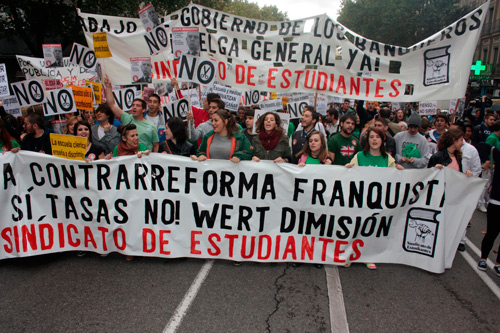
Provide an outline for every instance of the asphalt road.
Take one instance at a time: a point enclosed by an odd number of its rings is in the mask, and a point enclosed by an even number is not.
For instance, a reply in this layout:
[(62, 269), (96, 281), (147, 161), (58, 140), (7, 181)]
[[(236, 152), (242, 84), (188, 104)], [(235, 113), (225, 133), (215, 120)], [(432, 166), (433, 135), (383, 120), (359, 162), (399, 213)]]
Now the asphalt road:
[[(337, 316), (345, 311), (349, 332), (498, 332), (500, 325), (500, 300), (481, 278), (475, 266), (478, 257), (470, 243), (479, 247), (486, 224), (485, 213), (475, 212), (472, 221), (472, 226), (468, 231), (469, 242), (465, 256), (457, 254), (452, 268), (443, 274), (435, 274), (403, 265), (379, 264), (377, 271), (370, 271), (362, 264), (355, 264), (348, 268), (317, 268), (313, 265), (269, 264), (247, 263), (236, 267), (230, 261), (182, 260), (168, 260), (153, 258), (137, 258), (129, 262), (117, 253), (104, 257), (91, 253), (79, 258), (72, 252), (0, 261), (0, 332), (287, 332), (328, 332), (343, 319)], [(479, 273), (500, 291), (500, 278), (489, 269), (487, 273)], [(327, 272), (339, 273), (341, 287), (332, 288)], [(341, 296), (346, 307), (331, 306), (332, 298), (328, 296), (330, 292)], [(497, 254), (492, 252), (489, 259), (494, 260)]]

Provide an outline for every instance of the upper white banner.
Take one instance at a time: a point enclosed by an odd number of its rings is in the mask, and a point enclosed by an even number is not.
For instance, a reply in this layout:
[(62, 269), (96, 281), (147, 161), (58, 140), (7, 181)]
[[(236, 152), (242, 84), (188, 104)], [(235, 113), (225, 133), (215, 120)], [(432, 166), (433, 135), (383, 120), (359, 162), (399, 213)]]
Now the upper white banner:
[[(194, 80), (206, 82), (211, 79), (241, 90), (247, 89), (288, 92), (292, 91), (317, 92), (356, 99), (402, 102), (452, 99), (464, 96), (474, 52), (488, 8), (487, 2), (464, 17), (428, 38), (408, 48), (389, 45), (367, 39), (350, 30), (326, 15), (315, 16), (299, 20), (280, 22), (262, 21), (236, 16), (195, 4), (191, 4), (165, 17), (158, 36), (146, 33), (139, 19), (107, 16), (79, 12), (81, 24), (89, 46), (93, 48), (92, 33), (106, 31), (109, 45), (113, 57), (102, 60), (104, 69), (115, 84), (130, 84), (130, 58), (150, 55), (160, 49), (160, 45), (166, 47), (152, 57), (153, 82), (163, 81), (177, 75), (179, 63), (173, 55), (171, 39), (166, 40), (165, 32), (170, 35), (173, 28), (199, 27), (200, 55), (202, 59), (216, 61), (217, 67), (209, 73), (196, 70)], [(195, 69), (186, 68), (189, 72)]]

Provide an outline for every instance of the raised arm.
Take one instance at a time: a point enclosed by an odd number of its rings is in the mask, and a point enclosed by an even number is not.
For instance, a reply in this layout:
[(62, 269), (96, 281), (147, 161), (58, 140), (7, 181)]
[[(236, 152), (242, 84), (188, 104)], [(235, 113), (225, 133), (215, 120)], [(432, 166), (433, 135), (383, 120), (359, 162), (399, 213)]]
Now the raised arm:
[(108, 106), (109, 106), (113, 113), (115, 118), (121, 121), (121, 117), (123, 113), (123, 111), (115, 102), (114, 96), (112, 90), (112, 84), (108, 76), (109, 75), (106, 75), (104, 80), (106, 97)]

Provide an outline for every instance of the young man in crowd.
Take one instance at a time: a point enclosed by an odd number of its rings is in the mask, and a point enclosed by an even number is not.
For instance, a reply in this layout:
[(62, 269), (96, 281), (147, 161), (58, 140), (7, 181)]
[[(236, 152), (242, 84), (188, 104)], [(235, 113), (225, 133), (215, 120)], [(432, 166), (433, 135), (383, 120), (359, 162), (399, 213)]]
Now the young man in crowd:
[(475, 126), (473, 129), (471, 140), (473, 145), (477, 148), (480, 142), (485, 142), (488, 137), (491, 133), (491, 127), (495, 121), (495, 117), (493, 113), (489, 110), (487, 110), (491, 112), (486, 112), (485, 116), (484, 117), (484, 121), (480, 124)]
[(153, 94), (149, 96), (147, 104), (148, 104), (148, 110), (143, 114), (144, 118), (150, 120), (154, 124), (157, 129), (158, 133), (159, 141), (160, 144), (165, 141), (165, 117), (162, 111), (161, 105), (161, 101), (160, 96), (156, 94)]
[(328, 141), (328, 148), (332, 158), (333, 158), (333, 165), (344, 165), (350, 162), (354, 155), (361, 150), (360, 144), (356, 137), (352, 134), (355, 128), (356, 117), (355, 113), (347, 113), (341, 117), (340, 122), (341, 131), (331, 137)]
[(326, 129), (328, 137), (329, 138), (333, 135), (339, 132), (339, 114), (337, 110), (335, 109), (328, 109), (325, 117), (326, 123), (325, 129)]
[(299, 158), (296, 156), (302, 148), (305, 143), (305, 140), (308, 134), (315, 130), (315, 127), (318, 117), (314, 112), (308, 109), (304, 109), (302, 116), (301, 123), (300, 121), (301, 128), (296, 130), (291, 136), (290, 139), (291, 144), (290, 144), (292, 151), (292, 163), (297, 164)]
[(434, 125), (434, 129), (430, 130), (426, 138), (429, 143), (429, 147), (430, 149), (429, 154), (431, 155), (435, 153), (436, 151), (437, 143), (439, 140), (440, 136), (446, 132), (449, 125), (449, 121), (448, 117), (444, 114), (439, 114), (435, 116)]
[(92, 140), (93, 144), (99, 145), (103, 149), (105, 154), (111, 153), (116, 145), (120, 142), (122, 136), (118, 132), (116, 127), (112, 124), (114, 121), (114, 115), (112, 111), (106, 103), (105, 103), (98, 106), (96, 110), (96, 119), (99, 123), (92, 126)]
[(21, 142), (21, 149), (24, 150), (42, 153), (52, 155), (50, 139), (50, 135), (49, 131), (45, 129), (43, 117), (39, 113), (33, 112), (28, 115), (24, 120), (24, 127), (26, 134), (23, 138)]
[(254, 118), (255, 114), (255, 110), (253, 109), (248, 109), (250, 110), (246, 110), (245, 117), (245, 129), (243, 130), (243, 134), (247, 137), (250, 142), (251, 143), (256, 133), (253, 132)]
[(159, 144), (158, 132), (156, 126), (151, 121), (144, 118), (144, 114), (146, 111), (146, 102), (141, 99), (135, 99), (132, 104), (131, 114), (125, 112), (115, 103), (114, 96), (112, 92), (112, 85), (108, 76), (106, 74), (105, 82), (107, 103), (116, 118), (117, 118), (125, 125), (130, 123), (136, 125), (139, 136), (139, 142), (143, 143), (151, 152), (158, 152)]
[[(186, 118), (189, 122), (187, 128), (188, 138), (192, 141), (196, 141), (203, 138), (206, 134), (210, 132), (213, 128), (211, 119), (210, 119), (199, 125), (195, 128), (194, 123), (194, 119), (193, 114), (188, 112)], [(225, 103), (220, 99), (212, 99), (208, 104), (208, 113), (210, 117), (217, 111), (220, 109), (225, 109)]]
[[(421, 125), (421, 117), (417, 114), (412, 114), (408, 121), (408, 131), (401, 132), (395, 135), (394, 139), (396, 143), (396, 154), (395, 158), (397, 163), (401, 165), (406, 169), (422, 169), (427, 167), (430, 155), (429, 154), (429, 145), (425, 137), (418, 132)], [(408, 145), (412, 146), (407, 147)]]

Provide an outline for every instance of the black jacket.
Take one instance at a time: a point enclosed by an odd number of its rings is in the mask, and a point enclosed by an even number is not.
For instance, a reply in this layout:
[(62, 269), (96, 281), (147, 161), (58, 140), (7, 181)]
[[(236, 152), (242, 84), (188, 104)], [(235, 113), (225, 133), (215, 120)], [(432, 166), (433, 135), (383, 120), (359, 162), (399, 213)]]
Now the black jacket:
[[(443, 164), (441, 165), (445, 166), (449, 165), (452, 161), (447, 150), (447, 149), (436, 152), (432, 155), (428, 163), (428, 168), (434, 167), (438, 164)], [(459, 166), (460, 171), (462, 172), (462, 168), (461, 159), (457, 159)]]

